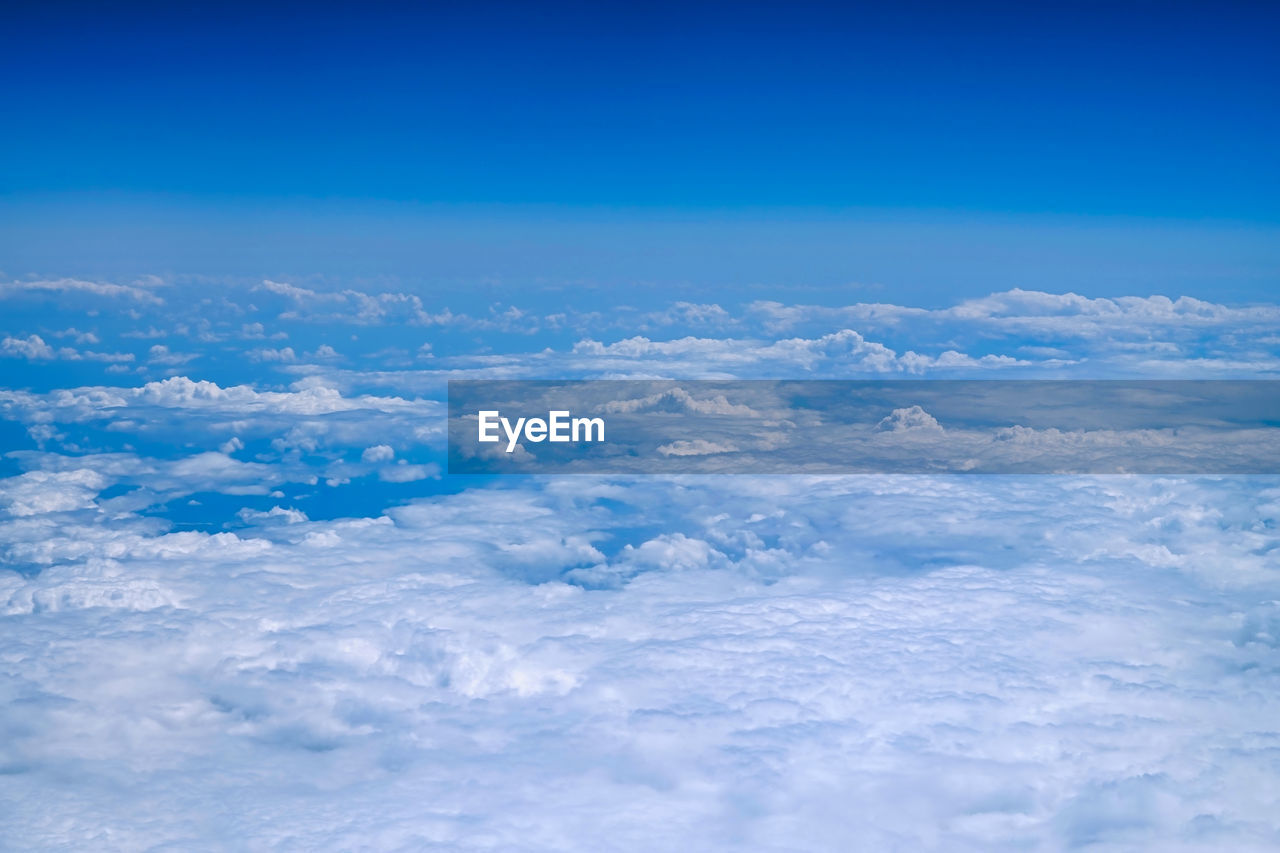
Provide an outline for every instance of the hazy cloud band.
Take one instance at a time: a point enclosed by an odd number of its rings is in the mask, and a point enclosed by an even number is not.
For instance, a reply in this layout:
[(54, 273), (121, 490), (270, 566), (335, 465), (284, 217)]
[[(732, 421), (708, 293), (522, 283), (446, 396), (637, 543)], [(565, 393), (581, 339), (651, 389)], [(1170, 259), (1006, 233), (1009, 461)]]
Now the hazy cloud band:
[(1280, 390), (1276, 381), (1174, 380), (1043, 381), (1039, 380), (642, 380), (530, 381), (466, 380), (449, 382), (449, 471), (456, 474), (579, 473), (671, 474), (892, 473), (1249, 474), (1280, 473)]

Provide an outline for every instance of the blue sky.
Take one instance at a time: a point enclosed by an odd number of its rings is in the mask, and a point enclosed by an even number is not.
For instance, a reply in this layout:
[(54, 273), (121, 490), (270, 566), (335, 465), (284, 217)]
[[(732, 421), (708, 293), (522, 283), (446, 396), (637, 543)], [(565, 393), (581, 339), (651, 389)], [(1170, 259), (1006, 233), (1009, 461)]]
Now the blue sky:
[[(0, 39), (8, 131), (0, 141), (1, 270), (12, 276), (194, 273), (250, 276), (392, 274), (421, 289), (485, 277), (527, 288), (533, 281), (797, 286), (879, 282), (917, 302), (1017, 286), (1151, 292), (1150, 270), (1174, 265), (1183, 293), (1248, 300), (1275, 286), (1277, 205), (1276, 12), (1264, 4), (906, 4), (889, 9), (857, 4), (551, 4), (291, 6), (123, 4), (109, 9), (54, 3), (19, 11)], [(1019, 255), (1053, 272), (1058, 281), (1035, 281)]]
[(1129, 215), (1276, 221), (1277, 167), (1270, 147), (1276, 133), (1275, 11), (1260, 4), (1088, 4), (896, 5), (892, 10), (857, 4), (525, 4), (294, 6), (251, 15), (251, 4), (69, 8), (56, 3), (18, 14), (7, 30), (4, 59), (11, 113), (23, 121), (4, 139), (5, 187), (24, 192), (103, 190), (187, 194), (197, 199), (303, 197), (371, 198), (442, 203), (547, 203), (716, 209), (777, 206), (870, 207)]

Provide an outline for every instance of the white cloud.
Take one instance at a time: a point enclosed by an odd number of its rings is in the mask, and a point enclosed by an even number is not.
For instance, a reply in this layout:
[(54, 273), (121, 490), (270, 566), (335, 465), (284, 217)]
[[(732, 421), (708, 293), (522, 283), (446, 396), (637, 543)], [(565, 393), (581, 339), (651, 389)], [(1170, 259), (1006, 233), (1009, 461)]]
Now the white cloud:
[(98, 472), (87, 468), (81, 468), (54, 472), (35, 470), (18, 476), (0, 480), (0, 506), (11, 515), (20, 517), (79, 509), (93, 506), (93, 498), (107, 485), (108, 480)]
[(1141, 297), (1088, 298), (1074, 293), (1056, 294), (1014, 288), (944, 308), (926, 309), (883, 303), (861, 303), (845, 306), (787, 305), (769, 300), (750, 303), (748, 312), (764, 318), (777, 330), (812, 322), (842, 323), (855, 322), (877, 327), (899, 326), (910, 322), (922, 327), (928, 322), (949, 321), (1024, 331), (1051, 332), (1075, 336), (1094, 336), (1102, 329), (1131, 329), (1161, 327), (1255, 326), (1280, 322), (1280, 307), (1273, 305), (1232, 307), (1183, 296), (1173, 299), (1160, 295)]
[(282, 348), (260, 348), (249, 351), (246, 354), (251, 361), (260, 362), (294, 362), (297, 358), (296, 354), (291, 347), (286, 347)]
[(608, 344), (588, 339), (578, 342), (572, 349), (583, 365), (601, 369), (611, 366), (615, 369), (651, 369), (655, 366), (671, 367), (683, 373), (694, 372), (733, 375), (742, 371), (750, 373), (763, 369), (775, 373), (791, 370), (813, 371), (825, 368), (868, 371), (875, 373), (902, 371), (913, 367), (910, 362), (901, 360), (894, 351), (880, 344), (866, 341), (859, 333), (847, 329), (814, 339), (795, 338), (771, 342), (743, 340), (687, 337), (669, 341), (655, 341), (639, 336)]
[(8, 335), (0, 343), (0, 356), (25, 358), (31, 360), (93, 361), (111, 363), (133, 362), (134, 357), (133, 353), (109, 353), (89, 351), (81, 351), (68, 347), (62, 347), (55, 350), (38, 335), (33, 334), (23, 338), (14, 338)]
[[(162, 501), (168, 497), (206, 491), (237, 495), (266, 495), (274, 486), (284, 483), (315, 483), (318, 478), (312, 469), (300, 464), (249, 462), (238, 460), (222, 452), (209, 451), (163, 459), (141, 456), (130, 452), (96, 453), (74, 456), (34, 451), (12, 451), (7, 455), (24, 466), (38, 469), (3, 482), (10, 483), (21, 499), (12, 499), (13, 506), (38, 507), (40, 500), (48, 500), (60, 511), (68, 501), (77, 502), (89, 483), (96, 483), (98, 488), (117, 483), (140, 486)], [(49, 481), (23, 478), (56, 476), (62, 478)], [(44, 489), (33, 494), (31, 486)], [(37, 497), (48, 490), (46, 498)], [(57, 511), (33, 509), (34, 512)]]
[(613, 376), (644, 377), (656, 369), (675, 375), (708, 378), (770, 376), (805, 376), (914, 375), (939, 370), (972, 369), (984, 370), (1032, 366), (1030, 361), (1003, 355), (970, 356), (950, 349), (934, 357), (910, 350), (900, 353), (853, 330), (845, 329), (811, 338), (788, 338), (775, 341), (686, 337), (668, 341), (655, 341), (640, 335), (608, 344), (586, 338), (574, 345), (571, 355), (555, 354), (558, 365), (595, 372), (614, 371)]
[(688, 413), (752, 417), (758, 415), (750, 406), (730, 403), (723, 393), (706, 398), (696, 398), (683, 388), (675, 387), (642, 398), (625, 400), (610, 400), (603, 405), (603, 412), (628, 413), (661, 411), (682, 412)]
[(655, 451), (664, 456), (697, 456), (736, 452), (740, 449), (731, 443), (710, 441), (703, 439), (695, 439), (693, 440), (679, 440), (657, 447)]
[(366, 448), (362, 453), (362, 461), (369, 463), (378, 463), (391, 461), (395, 455), (394, 449), (387, 445), (374, 445)]
[(57, 337), (70, 337), (74, 339), (76, 343), (85, 344), (91, 344), (95, 345), (101, 342), (97, 335), (90, 331), (82, 332), (74, 327), (70, 327), (60, 332), (54, 334)]
[(378, 472), (379, 479), (393, 483), (403, 483), (414, 482), (429, 479), (438, 479), (440, 475), (439, 466), (433, 464), (427, 465), (409, 464), (404, 460), (400, 460), (399, 464), (380, 468)]
[(272, 506), (268, 511), (257, 511), (250, 508), (243, 508), (237, 512), (237, 517), (244, 522), (251, 524), (270, 524), (274, 523), (287, 524), (298, 524), (308, 521), (307, 515), (302, 511), (292, 508), (283, 508), (279, 506)]
[(149, 363), (166, 366), (179, 366), (199, 358), (198, 354), (172, 351), (167, 345), (152, 345), (149, 350), (147, 359)]
[(7, 335), (0, 343), (0, 353), (6, 356), (48, 360), (56, 357), (55, 351), (40, 336), (32, 334), (25, 338), (14, 338)]
[(644, 318), (646, 323), (662, 326), (678, 325), (691, 326), (699, 325), (720, 326), (732, 322), (732, 315), (718, 304), (711, 303), (705, 304), (677, 301), (665, 310), (651, 313)]
[[(747, 306), (745, 318), (759, 322), (769, 332), (848, 325), (882, 334), (910, 334), (913, 340), (948, 342), (961, 340), (971, 347), (1004, 346), (1008, 351), (971, 355), (944, 352), (929, 368), (1011, 365), (1014, 356), (1036, 356), (1046, 368), (1076, 367), (1081, 374), (1124, 375), (1165, 375), (1262, 374), (1280, 371), (1280, 361), (1267, 339), (1280, 321), (1280, 308), (1274, 304), (1230, 306), (1187, 297), (1173, 299), (1163, 296), (1098, 298), (1015, 289), (941, 308), (925, 309), (882, 303), (865, 303), (843, 306), (789, 305), (761, 300)], [(1139, 361), (1129, 355), (1137, 350), (1157, 357)]]
[(894, 409), (891, 414), (878, 422), (877, 429), (881, 431), (895, 432), (924, 431), (939, 433), (943, 432), (943, 428), (935, 418), (918, 405), (914, 405), (909, 407)]
[[(971, 376), (1010, 370), (1263, 372), (1275, 369), (1276, 306), (1235, 307), (1161, 297), (1101, 300), (1015, 290), (945, 308), (689, 303), (616, 317), (497, 308), (480, 322), (402, 293), (328, 292), (272, 282), (201, 304), (174, 287), (160, 317), (149, 285), (0, 284), (2, 298), (62, 294), (78, 311), (2, 335), (5, 354), (88, 366), (95, 354), (46, 343), (73, 323), (108, 341), (174, 334), (190, 354), (155, 349), (153, 365), (198, 355), (206, 373), (131, 386), (0, 390), (0, 413), (57, 452), (13, 451), (2, 460), (20, 472), (0, 480), (0, 832), (11, 847), (373, 849), (1054, 849), (1265, 850), (1280, 832), (1273, 799), (1280, 699), (1274, 656), (1280, 645), (1280, 490), (1273, 478), (1041, 477), (842, 477), (526, 478), (473, 486), (415, 484), (442, 473), (420, 449), (440, 450), (444, 381), (453, 376)], [(275, 369), (299, 380), (291, 386), (227, 383), (252, 365), (224, 363), (214, 341), (277, 339), (287, 322), (414, 325), (416, 333), (366, 332), (342, 347), (352, 365), (382, 346), (422, 347), (416, 370), (342, 370), (325, 346)], [(1123, 451), (1130, 436), (1013, 429), (1001, 442)], [(734, 413), (733, 403), (674, 395), (634, 403), (662, 410)], [(942, 425), (910, 408), (886, 419), (887, 440)], [(85, 322), (79, 308), (105, 296), (126, 310)], [(483, 353), (441, 327), (486, 330)], [(672, 452), (732, 451), (708, 438), (667, 448)], [(560, 330), (545, 340), (522, 337), (533, 328)]]
[[(1264, 522), (1280, 512), (1280, 491), (1239, 482), (1104, 478), (795, 478), (546, 481), (547, 489), (480, 490), (412, 504), (381, 518), (318, 522), (270, 510), (242, 535), (67, 528), (60, 534), (92, 549), (75, 561), (0, 580), (8, 701), (1, 707), (7, 840), (34, 849), (104, 832), (120, 848), (205, 842), (256, 847), (514, 849), (696, 846), (700, 850), (946, 846), (986, 850), (1098, 846), (1201, 850), (1263, 849), (1277, 830), (1267, 745), (1280, 740), (1280, 689), (1271, 666), (1280, 613), (1272, 604), (1277, 567)], [(571, 572), (603, 589), (586, 590), (555, 579)], [(637, 513), (666, 529), (631, 533)]]
[[(106, 389), (79, 389), (71, 399), (85, 398), (88, 406), (101, 406), (105, 404), (94, 400), (121, 401), (118, 405), (130, 405), (134, 401), (171, 408), (192, 409), (215, 409), (228, 413), (284, 413), (298, 415), (313, 415), (365, 409), (384, 412), (398, 412), (439, 413), (440, 405), (430, 401), (408, 400), (402, 398), (369, 396), (344, 397), (337, 389), (321, 385), (313, 385), (289, 392), (259, 391), (247, 385), (223, 386), (204, 380), (192, 380), (183, 375), (160, 381), (150, 382), (136, 389), (128, 389), (126, 397), (122, 395), (102, 396), (111, 393)], [(60, 399), (58, 405), (65, 406), (67, 401)]]
[(326, 298), (329, 294), (322, 295), (316, 291), (281, 282), (269, 280), (262, 280), (261, 288), (275, 294), (282, 295), (298, 301)]
[[(11, 281), (0, 284), (0, 299), (12, 297), (20, 294), (41, 293), (64, 293), (126, 298), (141, 303), (156, 305), (162, 304), (163, 300), (144, 286), (114, 284), (68, 278), (45, 280)], [(148, 286), (155, 286), (155, 281), (139, 282)]]
[[(470, 323), (469, 317), (453, 314), (447, 307), (436, 313), (428, 311), (421, 298), (415, 294), (398, 292), (369, 293), (352, 289), (337, 291), (318, 291), (286, 283), (264, 280), (259, 289), (288, 298), (296, 306), (280, 315), (281, 319), (311, 322), (375, 325), (398, 323), (427, 326), (443, 326), (461, 322)], [(507, 320), (520, 319), (518, 313)]]

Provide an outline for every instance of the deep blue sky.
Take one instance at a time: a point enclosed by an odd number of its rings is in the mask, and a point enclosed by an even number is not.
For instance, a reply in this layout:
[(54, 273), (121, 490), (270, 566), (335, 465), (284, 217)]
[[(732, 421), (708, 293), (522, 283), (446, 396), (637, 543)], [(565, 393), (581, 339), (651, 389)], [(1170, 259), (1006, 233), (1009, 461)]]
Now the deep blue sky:
[[(502, 220), (540, 224), (548, 206), (579, 222), (611, 217), (735, 219), (792, 222), (815, 214), (877, 219), (881, 211), (954, 221), (1098, 217), (1273, 226), (1280, 217), (1279, 5), (1271, 4), (893, 4), (892, 10), (857, 4), (425, 4), (409, 6), (115, 4), (96, 7), (54, 3), (7, 13), (0, 44), (5, 130), (0, 136), (0, 221), (12, 235), (0, 243), (0, 270), (8, 274), (126, 270), (94, 257), (95, 246), (135, 252), (136, 265), (183, 269), (185, 256), (148, 255), (155, 223), (189, 222), (165, 240), (235, 249), (234, 224), (242, 211), (276, 211), (274, 228), (312, 232), (313, 203), (329, 213), (382, 207), (384, 219), (502, 208)], [(355, 218), (345, 230), (357, 242), (380, 231)], [(288, 267), (287, 252), (262, 264)], [(353, 252), (376, 256), (367, 239)]]

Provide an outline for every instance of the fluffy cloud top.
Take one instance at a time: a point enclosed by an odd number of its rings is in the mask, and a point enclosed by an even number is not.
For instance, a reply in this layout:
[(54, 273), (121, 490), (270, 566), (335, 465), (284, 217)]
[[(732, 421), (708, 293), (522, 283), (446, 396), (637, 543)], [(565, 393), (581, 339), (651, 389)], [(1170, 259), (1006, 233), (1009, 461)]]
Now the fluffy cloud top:
[[(0, 838), (13, 849), (598, 850), (1270, 850), (1280, 845), (1277, 792), (1280, 483), (1273, 478), (863, 476), (859, 477), (512, 478), (498, 482), (440, 477), (445, 380), (458, 377), (1271, 376), (1280, 368), (1277, 308), (1149, 297), (1098, 299), (1017, 290), (946, 307), (692, 303), (610, 314), (484, 304), (455, 312), (424, 294), (276, 282), (193, 287), (61, 280), (0, 284), (0, 352), (9, 356), (0, 407), (7, 444), (0, 463)], [(922, 409), (894, 412), (878, 434), (895, 440), (957, 428)], [(673, 396), (632, 401), (637, 411), (732, 410), (731, 401)], [(667, 451), (713, 457), (729, 448), (707, 436)], [(1012, 430), (1004, 442), (1071, 441), (1071, 435)]]
[[(1208, 481), (882, 478), (563, 483), (417, 502), (378, 518), (315, 522), (286, 507), (263, 513), (252, 535), (115, 531), (77, 559), (0, 585), (8, 671), (2, 787), (19, 820), (4, 827), (11, 843), (40, 848), (71, 840), (111, 849), (183, 844), (192, 837), (215, 846), (412, 849), (647, 849), (693, 843), (701, 849), (881, 848), (1001, 850), (1095, 846), (1263, 850), (1277, 837), (1268, 750), (1280, 739), (1275, 673), (1274, 549), (1260, 551), (1280, 503), (1278, 487)], [(639, 532), (627, 517), (664, 518), (665, 533)]]

